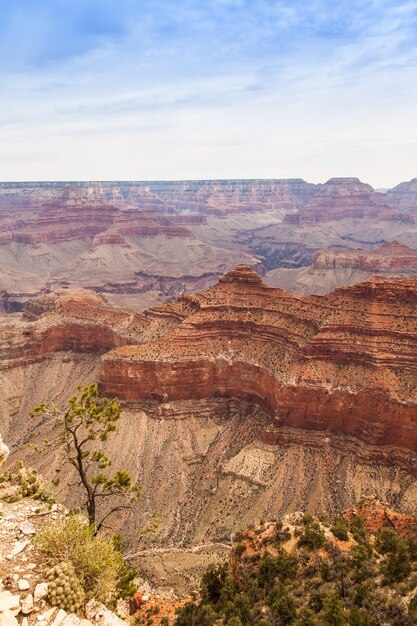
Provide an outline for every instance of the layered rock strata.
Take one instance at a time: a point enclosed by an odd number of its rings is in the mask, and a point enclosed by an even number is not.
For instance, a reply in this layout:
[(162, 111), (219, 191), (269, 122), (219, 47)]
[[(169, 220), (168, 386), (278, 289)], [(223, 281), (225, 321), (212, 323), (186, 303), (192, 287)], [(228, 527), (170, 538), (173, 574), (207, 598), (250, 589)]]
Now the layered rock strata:
[(284, 222), (290, 224), (312, 224), (331, 221), (340, 221), (348, 218), (361, 219), (371, 217), (378, 220), (401, 221), (415, 223), (415, 215), (396, 210), (398, 202), (390, 202), (391, 196), (377, 192), (369, 185), (362, 183), (358, 178), (332, 178), (324, 184), (319, 186), (318, 190), (309, 198), (297, 212), (285, 216)]
[(413, 276), (417, 276), (417, 251), (397, 242), (390, 242), (372, 250), (345, 250), (330, 248), (317, 252), (311, 265), (307, 267), (295, 268), (276, 268), (265, 275), (265, 283), (302, 295), (318, 294), (324, 295), (339, 287), (346, 285), (352, 285), (368, 280), (373, 276), (397, 278)]
[[(392, 446), (416, 453), (417, 447), (417, 280), (371, 281), (349, 288), (339, 289), (325, 297), (300, 297), (263, 285), (260, 277), (248, 267), (240, 267), (221, 278), (218, 285), (202, 293), (182, 297), (175, 302), (149, 311), (147, 315), (160, 330), (150, 342), (142, 338), (142, 344), (119, 347), (103, 356), (100, 383), (103, 394), (116, 396), (125, 401), (159, 400), (165, 402), (218, 396), (243, 398), (263, 405), (270, 412), (270, 426), (299, 428), (353, 436), (373, 446)], [(410, 456), (410, 467), (417, 472), (413, 460)], [(276, 436), (272, 432), (268, 440), (273, 441)]]
[(371, 250), (334, 250), (336, 249), (323, 250), (316, 254), (312, 268), (318, 270), (323, 270), (353, 268), (372, 273), (379, 273), (383, 274), (388, 273), (403, 273), (412, 275), (417, 273), (417, 251), (397, 242), (392, 242)]

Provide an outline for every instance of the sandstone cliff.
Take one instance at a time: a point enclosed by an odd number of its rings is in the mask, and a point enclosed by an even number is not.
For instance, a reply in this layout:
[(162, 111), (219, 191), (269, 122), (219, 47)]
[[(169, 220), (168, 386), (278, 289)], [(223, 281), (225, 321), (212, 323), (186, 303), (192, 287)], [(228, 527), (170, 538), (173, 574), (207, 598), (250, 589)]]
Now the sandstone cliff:
[(370, 279), (373, 275), (398, 278), (417, 275), (417, 251), (397, 242), (391, 242), (371, 250), (354, 250), (329, 248), (316, 253), (311, 266), (292, 269), (288, 268), (278, 268), (267, 273), (264, 279), (266, 283), (302, 295), (318, 294), (324, 295), (343, 285), (352, 285)]
[(332, 178), (320, 187), (303, 205), (296, 213), (285, 215), (284, 222), (293, 224), (325, 222), (350, 218), (360, 219), (371, 217), (381, 220), (395, 220), (415, 222), (415, 215), (395, 212), (395, 205), (391, 204), (387, 195), (377, 192), (369, 185), (362, 183), (358, 178)]
[(127, 401), (150, 400), (170, 401), (207, 398), (215, 396), (240, 397), (262, 403), (271, 413), (271, 429), (264, 437), (270, 441), (279, 436), (280, 425), (353, 435), (371, 445), (394, 446), (415, 452), (417, 448), (417, 365), (416, 318), (417, 284), (415, 280), (368, 282), (354, 288), (338, 289), (327, 297), (301, 298), (263, 285), (259, 276), (247, 267), (241, 267), (225, 276), (218, 285), (201, 294), (183, 297), (174, 304), (150, 311), (148, 315), (165, 320), (177, 316), (179, 323), (159, 339), (113, 350), (103, 357), (100, 377), (102, 393), (116, 396)]

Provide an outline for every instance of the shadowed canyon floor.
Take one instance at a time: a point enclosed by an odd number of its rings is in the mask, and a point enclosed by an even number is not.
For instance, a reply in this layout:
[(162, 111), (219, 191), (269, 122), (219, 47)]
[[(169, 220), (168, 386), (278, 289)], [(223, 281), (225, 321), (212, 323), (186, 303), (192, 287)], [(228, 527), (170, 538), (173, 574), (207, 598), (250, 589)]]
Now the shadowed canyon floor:
[[(354, 504), (363, 495), (376, 495), (402, 511), (413, 513), (417, 496), (417, 352), (417, 279), (369, 281), (355, 287), (340, 289), (327, 296), (298, 297), (262, 284), (261, 278), (246, 266), (228, 273), (219, 284), (202, 293), (185, 295), (174, 302), (139, 313), (112, 308), (103, 296), (84, 290), (63, 290), (32, 300), (23, 313), (1, 317), (0, 336), (1, 432), (11, 451), (9, 462), (21, 458), (51, 479), (60, 461), (54, 453), (38, 458), (26, 445), (49, 434), (50, 424), (28, 419), (28, 412), (41, 400), (51, 400), (62, 406), (80, 383), (99, 381), (104, 394), (119, 396), (126, 406), (118, 429), (109, 451), (119, 467), (128, 467), (144, 493), (134, 513), (117, 519), (128, 535), (130, 554), (161, 584), (164, 578), (185, 587), (198, 569), (228, 549), (231, 532), (262, 517), (276, 517), (295, 510), (338, 512)], [(156, 535), (139, 537), (153, 510), (163, 518)], [(67, 485), (67, 503), (78, 501), (74, 489)]]

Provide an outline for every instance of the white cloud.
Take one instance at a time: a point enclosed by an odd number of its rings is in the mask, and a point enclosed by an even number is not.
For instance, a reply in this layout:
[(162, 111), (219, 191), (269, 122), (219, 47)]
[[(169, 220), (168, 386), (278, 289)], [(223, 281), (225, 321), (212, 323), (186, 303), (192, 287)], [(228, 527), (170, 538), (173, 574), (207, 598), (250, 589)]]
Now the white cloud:
[[(112, 33), (106, 22), (89, 37), (87, 26), (81, 32), (82, 47), (63, 45), (60, 56), (56, 41), (41, 48), (44, 57), (28, 70), (27, 59), (0, 73), (0, 158), (2, 179), (142, 179), (226, 177), (300, 177), (323, 181), (334, 175), (357, 175), (377, 186), (388, 186), (416, 175), (417, 132), (414, 120), (417, 103), (417, 2), (381, 2), (334, 4), (322, 1), (285, 4), (269, 1), (218, 0), (204, 5), (191, 0), (177, 3), (174, 15), (168, 2), (142, 2), (142, 14), (135, 12), (135, 3), (122, 1), (119, 22)], [(76, 37), (79, 19), (71, 18), (69, 34)], [(105, 4), (110, 20), (112, 1)]]

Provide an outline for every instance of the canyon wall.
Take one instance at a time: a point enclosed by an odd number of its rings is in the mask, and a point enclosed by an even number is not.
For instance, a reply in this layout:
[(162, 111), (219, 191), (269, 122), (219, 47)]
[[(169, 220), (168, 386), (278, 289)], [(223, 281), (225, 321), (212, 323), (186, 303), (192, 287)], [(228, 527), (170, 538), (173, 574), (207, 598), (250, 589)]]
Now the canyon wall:
[[(292, 269), (312, 265), (317, 253), (328, 248), (344, 250), (359, 249), (365, 252), (380, 244), (393, 241), (417, 250), (417, 224), (414, 197), (415, 181), (401, 184), (390, 193), (380, 193), (355, 178), (335, 178), (316, 186), (301, 179), (248, 180), (151, 181), (0, 183), (0, 310), (7, 312), (19, 311), (29, 299), (62, 287), (83, 287), (112, 295), (112, 301), (122, 307), (131, 306), (139, 311), (182, 294), (206, 288), (214, 284), (223, 273), (240, 264), (247, 264), (263, 273), (280, 268)], [(361, 269), (362, 275), (343, 272), (330, 281), (330, 287), (364, 280), (366, 269)], [(275, 275), (274, 284), (288, 288), (292, 282)]]
[(53, 451), (39, 457), (26, 445), (50, 437), (51, 424), (44, 420), (27, 418), (34, 405), (49, 400), (62, 408), (80, 385), (98, 381), (104, 394), (120, 396), (124, 410), (107, 450), (117, 469), (128, 467), (143, 493), (132, 516), (119, 519), (131, 549), (137, 548), (139, 535), (148, 522), (150, 511), (157, 511), (163, 521), (155, 536), (141, 537), (141, 549), (173, 546), (173, 555), (181, 547), (228, 540), (231, 532), (264, 516), (273, 518), (294, 510), (338, 512), (356, 503), (361, 496), (376, 494), (405, 512), (414, 510), (417, 490), (416, 280), (380, 280), (338, 290), (325, 297), (298, 297), (263, 284), (260, 276), (245, 266), (225, 275), (217, 285), (201, 293), (181, 296), (173, 302), (138, 313), (112, 308), (103, 296), (83, 290), (63, 290), (31, 300), (20, 315), (0, 316), (0, 366), (2, 433), (13, 451), (8, 463), (21, 459), (52, 480), (57, 465), (61, 471), (61, 496), (73, 507), (80, 498)]
[[(417, 280), (369, 282), (350, 288), (338, 289), (327, 297), (298, 297), (263, 285), (260, 277), (248, 268), (241, 267), (225, 276), (218, 285), (201, 294), (182, 297), (176, 305), (185, 318), (161, 338), (149, 342), (117, 348), (103, 356), (100, 383), (102, 392), (132, 402), (143, 400), (173, 401), (221, 396), (242, 398), (260, 403), (270, 411), (272, 425), (319, 430), (355, 436), (368, 444), (394, 446), (417, 451)], [(163, 309), (168, 313), (170, 304)]]

